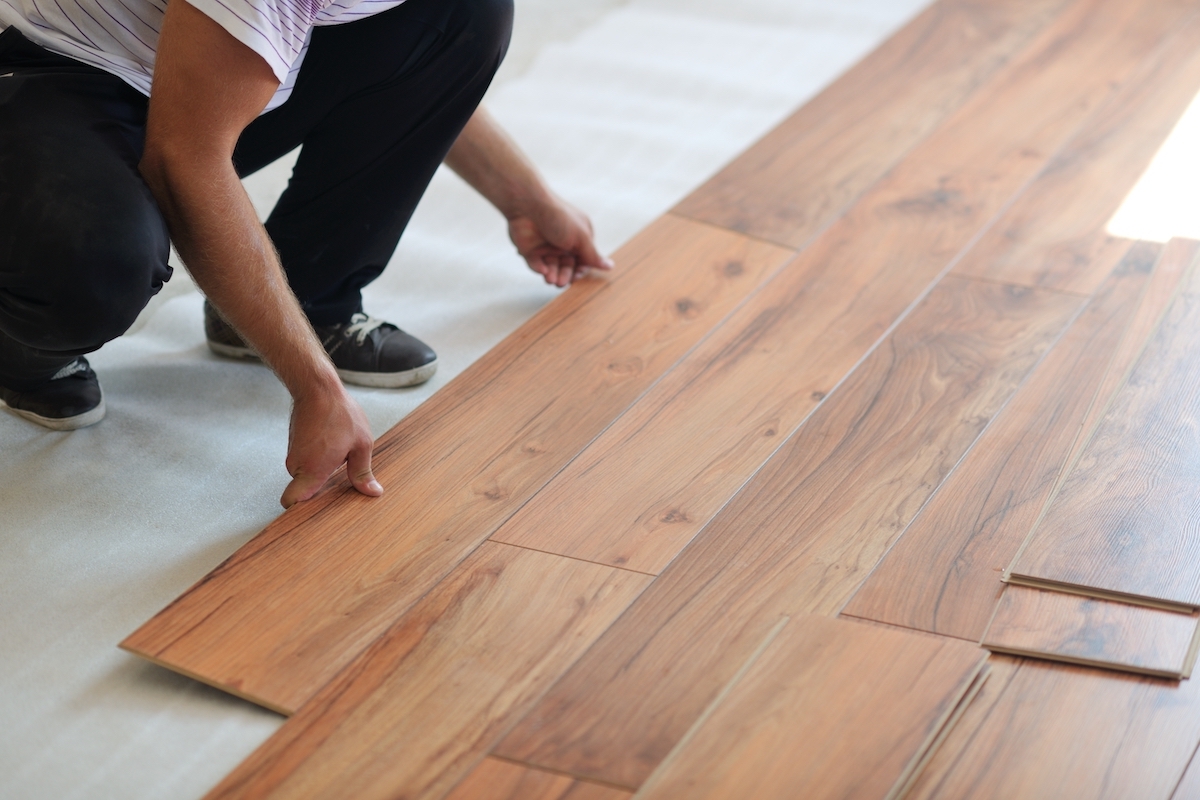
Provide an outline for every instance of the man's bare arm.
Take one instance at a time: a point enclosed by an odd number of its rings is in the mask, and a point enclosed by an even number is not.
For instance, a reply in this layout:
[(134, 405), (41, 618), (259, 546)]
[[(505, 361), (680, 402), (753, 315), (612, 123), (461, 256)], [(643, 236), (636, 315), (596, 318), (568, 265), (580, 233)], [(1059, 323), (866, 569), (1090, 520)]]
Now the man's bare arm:
[(445, 160), (448, 165), (501, 211), (508, 220), (510, 235), (518, 250), (533, 270), (543, 275), (547, 282), (562, 287), (584, 274), (590, 268), (611, 269), (612, 262), (598, 253), (595, 247), (591, 223), (584, 214), (551, 191), (532, 164), (486, 110), (481, 106), (471, 118)]
[(293, 398), (287, 469), (293, 478), (280, 500), (285, 507), (314, 495), (337, 468), (346, 462), (353, 485), (366, 495), (383, 493), (370, 470), (372, 439), (364, 413), (348, 394), (290, 290), (268, 236), (258, 220), (232, 165), (232, 152), (243, 129), (259, 115), (279, 85), (267, 62), (198, 10), (181, 0), (168, 4), (158, 48), (148, 118), (145, 150), (140, 168), (167, 221), (174, 244), (200, 288), (282, 380)]

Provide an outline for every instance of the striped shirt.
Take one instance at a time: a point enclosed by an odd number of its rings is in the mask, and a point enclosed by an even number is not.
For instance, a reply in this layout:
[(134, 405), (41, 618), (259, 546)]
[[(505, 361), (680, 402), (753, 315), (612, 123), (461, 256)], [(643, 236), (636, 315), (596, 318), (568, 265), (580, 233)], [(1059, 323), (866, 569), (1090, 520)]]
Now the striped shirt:
[[(0, 31), (10, 26), (17, 28), (26, 38), (50, 51), (92, 65), (119, 77), (144, 94), (149, 95), (158, 39), (167, 0), (0, 0)], [(393, 8), (405, 0), (186, 0), (263, 58), (271, 68), (281, 85), (264, 110), (276, 108), (289, 97), (315, 26), (346, 23)]]

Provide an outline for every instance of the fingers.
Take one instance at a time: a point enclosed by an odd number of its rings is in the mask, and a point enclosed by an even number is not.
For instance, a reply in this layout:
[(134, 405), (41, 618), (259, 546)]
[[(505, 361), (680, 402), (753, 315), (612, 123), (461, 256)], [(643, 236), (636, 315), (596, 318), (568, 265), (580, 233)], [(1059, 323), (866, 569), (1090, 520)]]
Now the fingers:
[(308, 500), (317, 493), (324, 484), (328, 476), (323, 477), (301, 471), (296, 474), (285, 489), (280, 501), (282, 506), (286, 509), (298, 502)]
[(359, 447), (350, 452), (347, 464), (347, 472), (354, 487), (361, 493), (368, 496), (377, 497), (382, 495), (383, 489), (373, 474), (371, 466), (371, 446)]

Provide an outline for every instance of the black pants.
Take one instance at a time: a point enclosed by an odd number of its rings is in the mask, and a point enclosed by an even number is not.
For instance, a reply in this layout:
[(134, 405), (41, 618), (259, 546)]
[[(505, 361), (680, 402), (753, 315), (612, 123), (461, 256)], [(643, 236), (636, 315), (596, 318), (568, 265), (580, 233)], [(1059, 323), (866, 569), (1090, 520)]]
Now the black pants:
[[(289, 101), (248, 125), (237, 145), (233, 163), (241, 176), (252, 173), (303, 144), (291, 181), (265, 224), (293, 289), (314, 325), (342, 322), (361, 309), (360, 289), (382, 272), (430, 179), (481, 99), (503, 57), (511, 31), (512, 0), (409, 0), (393, 10), (352, 23), (316, 29)], [(172, 273), (167, 265), (169, 238), (159, 210), (137, 170), (144, 139), (147, 99), (116, 77), (37, 47), (11, 28), (0, 34), (0, 76), (0, 112), (0, 385), (30, 389), (73, 359), (122, 334)]]

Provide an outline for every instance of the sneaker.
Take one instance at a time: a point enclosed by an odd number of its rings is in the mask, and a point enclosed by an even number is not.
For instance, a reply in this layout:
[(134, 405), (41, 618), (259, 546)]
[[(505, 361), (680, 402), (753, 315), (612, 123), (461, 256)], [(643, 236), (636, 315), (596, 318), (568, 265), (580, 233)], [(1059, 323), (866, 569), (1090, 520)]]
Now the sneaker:
[[(437, 370), (437, 356), (429, 346), (394, 325), (370, 317), (362, 313), (357, 313), (346, 323), (314, 328), (344, 383), (380, 388), (396, 388), (417, 385), (430, 379)], [(234, 358), (258, 359), (258, 355), (220, 315), (213, 306), (205, 301), (205, 330), (209, 348), (218, 355)]]
[(0, 406), (16, 414), (52, 430), (66, 431), (85, 427), (99, 422), (105, 415), (106, 410), (98, 378), (85, 358), (80, 357), (65, 366), (44, 384), (28, 391), (19, 391), (0, 386)]

